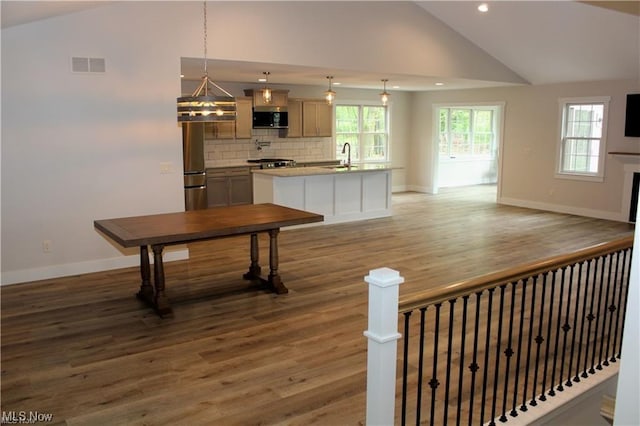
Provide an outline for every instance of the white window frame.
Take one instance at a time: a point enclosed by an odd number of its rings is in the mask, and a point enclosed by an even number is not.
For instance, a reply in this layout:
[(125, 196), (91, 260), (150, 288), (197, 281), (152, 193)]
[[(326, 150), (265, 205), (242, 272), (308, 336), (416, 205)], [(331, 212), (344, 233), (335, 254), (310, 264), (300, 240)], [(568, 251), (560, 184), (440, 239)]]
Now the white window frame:
[[(610, 97), (606, 96), (600, 97), (591, 97), (563, 98), (559, 99), (559, 131), (558, 133), (555, 178), (599, 182), (603, 182), (605, 174), (606, 147), (607, 131), (608, 113)], [(566, 119), (568, 106), (577, 104), (603, 104), (602, 134), (600, 140), (598, 152), (598, 161), (597, 172), (594, 173), (563, 170), (565, 141), (567, 120)]]
[[(496, 158), (497, 153), (497, 149), (499, 133), (498, 127), (500, 119), (501, 105), (497, 104), (445, 104), (441, 105), (434, 105), (436, 118), (435, 124), (437, 139), (437, 150), (439, 162), (479, 160), (483, 161)], [(492, 138), (490, 150), (490, 154), (480, 155), (473, 154), (469, 155), (461, 155), (453, 156), (440, 154), (439, 140), (440, 132), (439, 126), (440, 122), (439, 112), (443, 109), (451, 110), (454, 109), (467, 109), (471, 111), (470, 123), (471, 129), (471, 143), (473, 148), (475, 131), (474, 130), (474, 117), (477, 111), (492, 111)], [(451, 142), (449, 139), (449, 148)], [(450, 128), (448, 132), (450, 135)]]
[[(386, 163), (391, 161), (391, 152), (390, 109), (390, 105), (385, 106), (378, 105), (370, 101), (343, 101), (336, 104), (336, 108), (339, 106), (351, 106), (358, 107), (360, 112), (359, 116), (358, 131), (357, 135), (359, 152), (358, 153), (358, 162), (377, 163)], [(385, 108), (385, 118), (386, 130), (384, 134), (386, 135), (386, 158), (381, 160), (365, 159), (363, 158), (364, 148), (362, 141), (362, 136), (368, 133), (362, 131), (362, 109), (365, 107), (381, 107)], [(338, 146), (338, 138), (337, 123), (334, 123), (334, 134), (335, 138), (334, 142), (336, 153), (342, 150), (342, 145)], [(334, 111), (334, 122), (336, 119), (336, 115)], [(352, 162), (354, 156), (352, 151)], [(346, 153), (343, 158), (346, 160)]]

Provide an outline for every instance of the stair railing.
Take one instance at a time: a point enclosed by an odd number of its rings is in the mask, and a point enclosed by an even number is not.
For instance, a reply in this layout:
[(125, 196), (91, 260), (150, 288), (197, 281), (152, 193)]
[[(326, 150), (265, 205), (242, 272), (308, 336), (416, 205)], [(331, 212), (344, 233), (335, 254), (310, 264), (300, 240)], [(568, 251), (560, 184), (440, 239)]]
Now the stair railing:
[[(398, 302), (398, 285), (404, 281), (398, 272), (385, 268), (371, 271), (365, 279), (370, 284), (369, 324), (368, 336), (367, 424), (494, 424), (516, 417), (613, 364), (620, 358), (633, 243), (630, 236), (581, 250), (417, 293)], [(401, 373), (398, 380), (401, 388), (400, 400), (395, 398), (395, 389), (388, 390), (390, 378), (395, 386), (397, 340), (402, 348)], [(403, 335), (396, 332), (399, 317), (403, 322)], [(397, 310), (395, 315), (388, 314), (392, 306)]]

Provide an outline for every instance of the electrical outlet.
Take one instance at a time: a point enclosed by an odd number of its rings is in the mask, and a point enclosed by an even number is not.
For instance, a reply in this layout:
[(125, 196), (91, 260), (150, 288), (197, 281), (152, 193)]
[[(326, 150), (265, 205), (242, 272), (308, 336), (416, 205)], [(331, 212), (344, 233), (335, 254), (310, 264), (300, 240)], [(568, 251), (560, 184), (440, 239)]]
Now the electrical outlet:
[(160, 165), (160, 173), (163, 174), (169, 174), (173, 173), (173, 163), (171, 162), (161, 162)]
[(50, 253), (52, 250), (52, 241), (50, 240), (44, 240), (42, 243), (42, 249), (44, 253)]

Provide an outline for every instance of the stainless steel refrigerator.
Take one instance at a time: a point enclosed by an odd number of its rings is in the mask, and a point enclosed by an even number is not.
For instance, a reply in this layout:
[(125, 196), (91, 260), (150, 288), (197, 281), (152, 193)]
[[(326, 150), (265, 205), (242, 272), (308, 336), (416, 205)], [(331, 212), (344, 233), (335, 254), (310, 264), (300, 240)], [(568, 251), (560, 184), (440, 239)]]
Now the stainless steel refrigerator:
[(183, 137), (183, 159), (185, 202), (185, 209), (190, 210), (207, 209), (207, 203), (206, 173), (204, 155), (204, 123), (182, 123)]

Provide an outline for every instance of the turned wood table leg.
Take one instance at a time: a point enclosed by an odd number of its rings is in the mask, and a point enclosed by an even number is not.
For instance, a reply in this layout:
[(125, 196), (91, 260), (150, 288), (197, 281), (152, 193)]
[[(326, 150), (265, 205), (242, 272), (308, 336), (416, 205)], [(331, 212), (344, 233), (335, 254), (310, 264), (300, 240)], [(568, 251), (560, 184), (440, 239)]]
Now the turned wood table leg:
[(145, 246), (140, 246), (140, 265), (141, 283), (139, 291), (137, 294), (137, 297), (142, 300), (151, 303), (153, 302), (154, 291), (150, 281), (151, 276), (150, 271), (150, 264), (149, 259), (148, 246), (144, 245)]
[(153, 245), (152, 247), (154, 255), (154, 282), (155, 286), (154, 307), (160, 316), (173, 312), (165, 293), (165, 280), (162, 255), (164, 245)]
[(278, 248), (277, 237), (279, 233), (279, 228), (268, 230), (270, 238), (270, 272), (268, 277), (268, 281), (274, 292), (281, 294), (288, 293), (287, 287), (283, 284), (280, 276), (278, 272)]
[(251, 261), (248, 272), (243, 275), (243, 278), (247, 279), (251, 279), (260, 278), (261, 272), (261, 268), (259, 264), (259, 252), (258, 237), (257, 233), (252, 233), (254, 234), (250, 234), (250, 257)]

